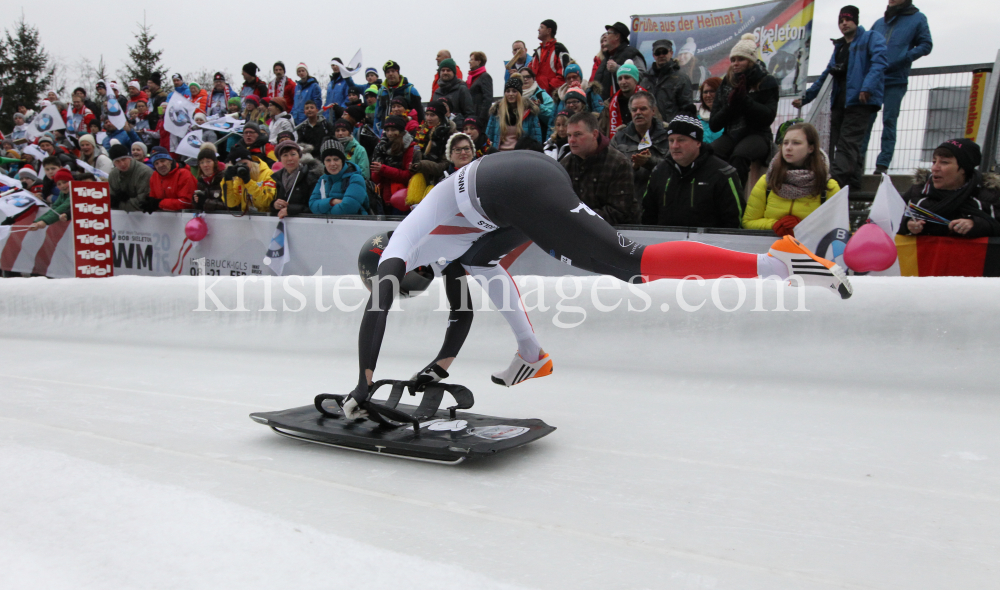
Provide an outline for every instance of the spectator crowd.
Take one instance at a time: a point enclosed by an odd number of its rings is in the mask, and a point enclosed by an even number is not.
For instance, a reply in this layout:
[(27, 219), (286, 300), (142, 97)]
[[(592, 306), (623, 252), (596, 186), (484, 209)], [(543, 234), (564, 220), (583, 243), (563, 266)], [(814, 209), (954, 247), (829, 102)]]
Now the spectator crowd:
[[(778, 110), (779, 83), (759, 58), (754, 34), (745, 34), (731, 46), (729, 71), (716, 78), (692, 66), (692, 50), (666, 37), (653, 42), (651, 64), (629, 41), (630, 29), (621, 22), (606, 26), (594, 58), (576, 59), (557, 38), (558, 24), (549, 18), (538, 25), (536, 49), (517, 39), (495, 87), (484, 51), (472, 51), (461, 65), (448, 49), (439, 51), (429, 101), (422, 97), (397, 60), (354, 72), (338, 57), (329, 61), (329, 80), (316, 78), (304, 61), (290, 69), (276, 61), (266, 82), (257, 63), (245, 63), (236, 82), (217, 72), (209, 89), (187, 81), (179, 74), (123, 83), (99, 81), (93, 89), (76, 88), (69, 98), (51, 93), (37, 105), (19, 105), (3, 145), (5, 171), (53, 207), (32, 226), (38, 228), (67, 219), (66, 186), (72, 180), (107, 179), (114, 207), (129, 212), (193, 210), (266, 213), (280, 217), (303, 215), (407, 215), (437, 183), (477, 158), (508, 150), (536, 150), (560, 161), (581, 200), (610, 223), (767, 230), (783, 236), (843, 186), (859, 189), (872, 125), (881, 110), (883, 126), (877, 172), (887, 171), (894, 152), (896, 123), (912, 63), (932, 50), (928, 19), (908, 0), (889, 0), (885, 13), (866, 30), (857, 7), (845, 6), (837, 17), (841, 33), (822, 76), (794, 103), (797, 108), (816, 100), (828, 78), (832, 79), (830, 143), (823, 146), (816, 128), (801, 121), (782, 126), (778, 138), (772, 131)], [(935, 150), (933, 168), (906, 198), (952, 221), (945, 229), (907, 218), (900, 232), (916, 234), (933, 232), (966, 236), (1000, 235), (996, 212), (998, 182), (978, 170), (979, 148), (969, 140), (953, 140)], [(178, 154), (180, 138), (165, 127), (165, 108), (177, 93), (194, 105), (193, 126), (203, 126), (203, 145), (195, 158)], [(62, 115), (66, 128), (32, 137), (30, 126), (35, 113), (52, 105)], [(226, 134), (204, 126), (224, 116), (240, 120), (242, 132)]]

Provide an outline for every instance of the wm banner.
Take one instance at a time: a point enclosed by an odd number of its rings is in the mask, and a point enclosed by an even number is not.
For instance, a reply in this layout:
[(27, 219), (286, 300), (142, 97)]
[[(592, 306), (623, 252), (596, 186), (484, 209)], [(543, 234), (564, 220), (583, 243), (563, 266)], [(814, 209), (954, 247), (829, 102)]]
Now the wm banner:
[(753, 33), (757, 40), (760, 58), (779, 82), (782, 96), (800, 95), (806, 87), (812, 21), (814, 5), (813, 0), (775, 0), (767, 2), (724, 9), (676, 14), (633, 15), (630, 41), (645, 57), (647, 64), (653, 64), (652, 43), (660, 39), (669, 39), (674, 45), (675, 57), (696, 88), (706, 79), (713, 76), (723, 76), (729, 68), (729, 52), (744, 33)]

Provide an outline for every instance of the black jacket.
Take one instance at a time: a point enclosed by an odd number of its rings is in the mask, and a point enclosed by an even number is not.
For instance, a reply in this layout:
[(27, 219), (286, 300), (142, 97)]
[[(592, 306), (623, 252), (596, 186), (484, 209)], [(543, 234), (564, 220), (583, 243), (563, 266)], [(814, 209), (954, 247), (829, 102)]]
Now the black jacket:
[(270, 215), (277, 215), (278, 211), (274, 204), (278, 199), (287, 201), (288, 215), (298, 215), (310, 212), (309, 201), (314, 188), (319, 179), (325, 172), (323, 165), (310, 155), (304, 154), (300, 160), (299, 173), (291, 192), (287, 193), (284, 186), (284, 182), (287, 171), (283, 169), (274, 174), (272, 178), (275, 183), (276, 189), (275, 198), (270, 207)]
[(647, 225), (690, 227), (740, 228), (743, 209), (742, 188), (736, 169), (716, 156), (709, 145), (703, 143), (700, 155), (692, 164), (691, 168), (682, 172), (669, 154), (652, 172), (643, 201), (642, 224)]
[(693, 109), (694, 105), (692, 97), (692, 83), (688, 76), (680, 71), (680, 66), (676, 60), (671, 60), (667, 65), (661, 68), (655, 63), (647, 70), (639, 85), (654, 95), (659, 115), (665, 123), (669, 124), (677, 114)]
[(779, 98), (779, 86), (777, 80), (767, 72), (763, 62), (759, 62), (745, 74), (736, 77), (737, 84), (730, 83), (728, 76), (724, 77), (716, 95), (709, 121), (711, 130), (717, 132), (724, 130), (735, 142), (752, 135), (759, 135), (769, 143), (773, 140), (771, 125), (776, 117)]
[(309, 153), (314, 157), (318, 158), (320, 154), (320, 148), (325, 140), (334, 136), (334, 132), (333, 125), (328, 122), (321, 114), (316, 125), (311, 125), (307, 119), (296, 127), (296, 131), (298, 138), (298, 142), (302, 148), (304, 153)]
[(593, 81), (601, 83), (601, 98), (605, 100), (618, 91), (616, 72), (607, 71), (607, 63), (609, 59), (613, 59), (618, 66), (622, 66), (627, 60), (631, 59), (639, 70), (640, 80), (646, 72), (646, 64), (642, 53), (632, 46), (627, 44), (623, 44), (618, 47), (614, 53), (606, 56), (599, 65)]
[[(918, 170), (914, 184), (903, 196), (903, 201), (927, 209), (949, 220), (962, 219), (971, 219), (975, 225), (967, 234), (958, 234), (951, 231), (947, 225), (926, 222), (920, 235), (944, 236), (970, 238), (989, 237), (1000, 237), (1000, 177), (995, 174), (983, 174), (977, 170), (973, 179), (958, 191), (952, 192), (939, 191), (933, 187), (928, 170)], [(904, 235), (911, 235), (907, 222), (911, 219), (904, 215), (898, 233)]]
[(485, 129), (487, 123), (489, 118), (489, 110), (493, 101), (493, 80), (489, 73), (485, 72), (475, 80), (470, 88), (470, 92), (472, 97), (474, 116), (479, 120), (481, 129)]
[(475, 116), (474, 101), (469, 88), (464, 81), (457, 78), (455, 78), (447, 83), (439, 82), (438, 88), (432, 97), (432, 101), (447, 98), (451, 106), (451, 112), (456, 115), (456, 120), (461, 121), (470, 116)]
[(208, 178), (199, 172), (195, 194), (198, 198), (193, 205), (195, 209), (208, 211), (231, 210), (226, 206), (221, 194), (225, 165), (221, 163), (217, 163), (216, 172), (212, 177)]

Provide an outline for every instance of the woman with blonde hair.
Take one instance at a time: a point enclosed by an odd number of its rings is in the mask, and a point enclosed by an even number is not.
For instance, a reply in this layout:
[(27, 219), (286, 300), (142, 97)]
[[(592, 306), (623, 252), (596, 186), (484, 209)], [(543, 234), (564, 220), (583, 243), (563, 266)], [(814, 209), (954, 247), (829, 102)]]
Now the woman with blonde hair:
[(486, 131), (486, 135), (498, 151), (512, 151), (522, 137), (530, 137), (539, 143), (543, 141), (538, 117), (539, 107), (532, 101), (522, 96), (523, 82), (521, 75), (516, 73), (511, 75), (504, 88), (504, 96), (489, 109), (490, 116)]
[(830, 177), (826, 154), (821, 151), (819, 133), (810, 123), (798, 123), (788, 128), (782, 141), (781, 151), (771, 162), (766, 174), (762, 176), (754, 187), (743, 215), (743, 225), (744, 229), (773, 230), (777, 236), (793, 235), (794, 226), (820, 206), (828, 198), (840, 190), (838, 183)]

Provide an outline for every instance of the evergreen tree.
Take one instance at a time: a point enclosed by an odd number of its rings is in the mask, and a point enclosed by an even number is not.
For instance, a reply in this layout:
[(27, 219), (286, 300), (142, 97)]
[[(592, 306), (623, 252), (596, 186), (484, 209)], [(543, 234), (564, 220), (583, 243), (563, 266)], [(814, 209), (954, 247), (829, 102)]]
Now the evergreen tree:
[(160, 61), (163, 50), (153, 51), (152, 42), (156, 39), (156, 35), (151, 33), (151, 26), (147, 25), (144, 16), (144, 20), (135, 36), (136, 44), (128, 47), (130, 62), (125, 64), (124, 70), (120, 72), (123, 83), (127, 85), (128, 81), (136, 80), (143, 86), (153, 73), (158, 73), (166, 79), (167, 66), (161, 64)]
[(4, 97), (0, 118), (5, 125), (9, 124), (18, 104), (23, 104), (32, 109), (36, 108), (40, 98), (52, 81), (54, 74), (54, 68), (50, 66), (50, 58), (41, 45), (40, 38), (37, 28), (27, 25), (22, 14), (20, 21), (16, 23), (13, 35), (9, 30), (5, 30), (4, 39), (0, 46), (0, 96)]
[[(97, 65), (94, 69), (94, 74), (97, 80), (99, 81), (103, 80), (107, 85), (110, 82), (107, 70), (106, 65), (103, 59), (103, 54), (102, 54)], [(94, 89), (87, 89), (89, 94), (90, 93), (94, 92)], [(108, 89), (110, 93), (110, 85)]]

